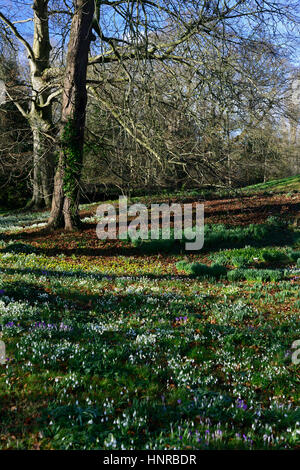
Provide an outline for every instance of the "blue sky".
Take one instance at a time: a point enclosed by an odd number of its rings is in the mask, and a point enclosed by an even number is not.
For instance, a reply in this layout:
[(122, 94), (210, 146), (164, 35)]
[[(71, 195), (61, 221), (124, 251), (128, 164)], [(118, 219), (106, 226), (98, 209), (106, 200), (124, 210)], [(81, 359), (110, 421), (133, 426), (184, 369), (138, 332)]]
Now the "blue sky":
[[(18, 21), (27, 19), (33, 17), (33, 11), (31, 7), (32, 3), (31, 1), (21, 0), (0, 0), (0, 11), (3, 11), (3, 13), (9, 15), (10, 18)], [(287, 46), (293, 42), (294, 50), (293, 64), (300, 67), (300, 41), (299, 28), (298, 31), (290, 31), (291, 36), (290, 39), (286, 38), (284, 40), (280, 39), (280, 42)], [(32, 21), (27, 23), (21, 23), (17, 25), (18, 29), (31, 44), (32, 38), (32, 28), (33, 30)], [(286, 31), (286, 25), (282, 23), (278, 25), (278, 32), (284, 34)], [(20, 48), (21, 55), (22, 57), (22, 48)], [(286, 2), (287, 5), (291, 2)]]

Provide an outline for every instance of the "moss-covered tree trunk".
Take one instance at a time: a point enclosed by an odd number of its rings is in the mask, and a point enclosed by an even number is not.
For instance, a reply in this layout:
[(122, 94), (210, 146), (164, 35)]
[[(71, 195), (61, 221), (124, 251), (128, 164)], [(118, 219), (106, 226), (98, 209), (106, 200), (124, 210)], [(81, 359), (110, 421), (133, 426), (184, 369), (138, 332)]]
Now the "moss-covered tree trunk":
[(48, 223), (50, 227), (57, 228), (64, 225), (66, 230), (73, 230), (80, 227), (80, 220), (78, 211), (79, 199), (79, 187), (82, 167), (85, 121), (87, 99), (86, 82), (87, 69), (89, 49), (92, 38), (92, 26), (95, 4), (95, 0), (77, 0), (71, 27), (62, 99), (62, 119), (60, 137), (59, 160), (54, 182), (54, 190), (51, 213)]

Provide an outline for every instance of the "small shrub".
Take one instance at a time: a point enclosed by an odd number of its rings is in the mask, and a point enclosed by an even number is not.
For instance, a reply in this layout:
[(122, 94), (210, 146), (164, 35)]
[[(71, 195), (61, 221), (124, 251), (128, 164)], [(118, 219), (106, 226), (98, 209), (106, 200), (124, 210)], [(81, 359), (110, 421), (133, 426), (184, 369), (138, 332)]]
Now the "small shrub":
[(204, 233), (204, 249), (210, 249), (242, 247), (246, 245), (253, 247), (278, 244), (286, 244), (287, 240), (292, 237), (292, 232), (289, 232), (285, 222), (276, 218), (270, 218), (265, 224), (251, 224), (247, 226), (228, 227), (221, 224), (206, 225)]
[(140, 250), (146, 254), (167, 253), (176, 252), (180, 251), (180, 241), (172, 239), (168, 240), (159, 239), (157, 240), (141, 240), (140, 239), (132, 241), (132, 245)]
[(3, 248), (3, 252), (10, 253), (26, 253), (24, 254), (38, 253), (39, 250), (35, 247), (31, 245), (22, 243), (10, 243), (4, 250)]
[[(221, 248), (241, 248), (247, 245), (250, 247), (260, 247), (268, 245), (281, 245), (286, 244), (288, 240), (292, 240), (294, 236), (293, 232), (288, 230), (285, 222), (276, 218), (270, 218), (265, 224), (251, 224), (247, 226), (242, 226), (232, 227), (221, 224), (206, 224), (204, 228), (204, 251), (213, 250), (217, 250)], [(149, 230), (149, 239), (132, 241), (133, 246), (140, 248), (144, 253), (171, 252), (177, 253), (185, 250), (185, 243), (191, 240), (186, 240), (184, 236), (182, 240), (174, 240), (174, 230), (171, 229), (171, 240), (163, 240), (160, 238), (157, 240), (151, 240)], [(224, 261), (219, 264), (225, 264)]]
[(271, 250), (267, 250), (263, 252), (262, 255), (263, 260), (269, 263), (279, 263), (283, 261), (287, 258), (285, 254), (279, 251)]
[(271, 281), (277, 281), (281, 280), (284, 276), (282, 272), (277, 270), (263, 269), (237, 269), (228, 272), (227, 275), (228, 280), (232, 281), (232, 282), (241, 280), (258, 281), (264, 282)]
[(217, 255), (210, 256), (210, 259), (214, 261), (215, 263), (220, 265), (225, 266), (228, 264), (228, 258), (223, 254), (215, 254)]
[(236, 282), (238, 281), (245, 280), (244, 270), (242, 269), (233, 269), (235, 270), (228, 271), (227, 274), (227, 279), (232, 282)]
[(224, 258), (225, 262), (219, 264), (231, 264), (237, 268), (244, 268), (257, 263), (262, 262), (267, 263), (271, 263), (288, 262), (290, 258), (282, 251), (277, 248), (261, 248), (246, 246), (245, 248), (241, 248), (229, 250), (227, 250), (220, 254), (212, 254), (210, 257), (211, 260), (216, 262), (220, 259)]
[(186, 267), (189, 263), (188, 262), (184, 260), (180, 260), (180, 261), (176, 263), (176, 268), (179, 270), (185, 270)]
[(249, 258), (248, 260), (247, 256), (244, 256), (240, 255), (242, 256), (237, 256), (233, 257), (231, 261), (232, 261), (233, 266), (237, 267), (238, 268), (247, 266), (249, 263)]
[(209, 266), (199, 263), (188, 263), (184, 261), (181, 261), (176, 264), (177, 269), (182, 270), (191, 275), (202, 278), (218, 278), (225, 277), (227, 272), (226, 267), (216, 264)]
[(300, 251), (295, 251), (291, 249), (288, 251), (288, 255), (291, 261), (296, 262), (297, 262), (297, 261), (300, 257)]

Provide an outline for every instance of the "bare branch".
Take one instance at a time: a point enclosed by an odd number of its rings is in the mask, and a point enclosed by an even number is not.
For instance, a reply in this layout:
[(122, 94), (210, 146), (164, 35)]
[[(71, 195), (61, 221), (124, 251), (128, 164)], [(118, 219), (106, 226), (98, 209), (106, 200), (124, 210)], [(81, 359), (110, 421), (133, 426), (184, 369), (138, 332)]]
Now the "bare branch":
[(9, 98), (14, 104), (17, 108), (24, 118), (28, 119), (29, 117), (29, 115), (17, 101), (15, 100), (14, 99), (6, 89), (6, 93)]
[(12, 22), (4, 15), (0, 11), (0, 20), (2, 20), (13, 33), (17, 39), (21, 42), (26, 49), (29, 57), (34, 61), (35, 59), (34, 53), (30, 45), (25, 39), (19, 32)]

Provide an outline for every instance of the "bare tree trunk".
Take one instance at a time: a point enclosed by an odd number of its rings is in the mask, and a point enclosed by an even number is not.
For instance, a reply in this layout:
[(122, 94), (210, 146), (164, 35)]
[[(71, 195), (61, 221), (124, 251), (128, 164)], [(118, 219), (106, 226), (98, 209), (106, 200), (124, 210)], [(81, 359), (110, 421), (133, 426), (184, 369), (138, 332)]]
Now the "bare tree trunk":
[(230, 129), (230, 119), (228, 109), (226, 112), (224, 126), (225, 124), (225, 138), (227, 143), (226, 148), (227, 146), (227, 177), (228, 185), (231, 189), (232, 185), (232, 171), (231, 150)]
[(58, 167), (55, 175), (54, 190), (51, 213), (48, 223), (50, 227), (56, 228), (61, 226), (64, 220), (65, 230), (73, 230), (80, 227), (80, 219), (78, 210), (79, 200), (79, 185), (82, 167), (85, 121), (87, 99), (86, 80), (88, 58), (90, 43), (93, 38), (92, 31), (92, 26), (95, 4), (94, 0), (77, 0), (71, 28), (63, 90), (62, 107), (62, 122), (61, 126), (59, 160)]
[(33, 47), (34, 59), (29, 59), (31, 72), (32, 94), (32, 102), (29, 117), (29, 122), (32, 130), (33, 138), (33, 195), (29, 206), (38, 208), (43, 206), (50, 207), (53, 190), (54, 158), (52, 149), (53, 145), (51, 138), (54, 133), (52, 121), (52, 107), (51, 102), (47, 105), (50, 94), (50, 89), (46, 87), (45, 82), (42, 77), (43, 73), (49, 66), (50, 52), (51, 48), (49, 35), (48, 20), (48, 0), (35, 0), (33, 3), (34, 17), (34, 32)]
[(266, 183), (267, 179), (267, 156), (265, 151), (264, 156), (264, 165), (263, 182)]
[(51, 203), (53, 191), (54, 159), (54, 155), (52, 149), (53, 143), (47, 139), (45, 133), (50, 130), (48, 125), (46, 129), (44, 121), (40, 125), (31, 122), (31, 126), (33, 137), (33, 179), (32, 177), (33, 192), (32, 199), (28, 206), (38, 208), (47, 207), (51, 207)]
[(20, 33), (16, 27), (14, 22), (11, 22), (0, 10), (0, 18), (5, 23), (15, 36), (23, 45), (27, 51), (30, 68), (31, 82), (32, 92), (30, 98), (30, 110), (24, 109), (18, 101), (10, 97), (23, 116), (29, 121), (33, 136), (33, 197), (27, 207), (40, 207), (43, 205), (49, 206), (51, 201), (51, 196), (53, 189), (54, 159), (52, 149), (54, 138), (54, 134), (52, 114), (52, 101), (55, 95), (45, 81), (43, 76), (50, 64), (50, 53), (51, 47), (49, 34), (48, 17), (48, 6), (49, 0), (33, 0), (32, 5), (34, 16), (34, 34), (32, 47)]
[(42, 172), (41, 163), (41, 159), (39, 155), (41, 145), (40, 138), (40, 134), (38, 129), (34, 129), (32, 125), (31, 127), (33, 136), (33, 176), (32, 181), (33, 191), (32, 198), (30, 202), (26, 207), (42, 208), (44, 201), (43, 199), (42, 180), (41, 176)]

